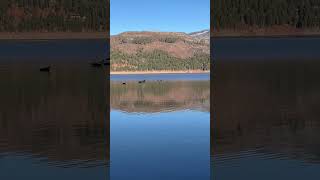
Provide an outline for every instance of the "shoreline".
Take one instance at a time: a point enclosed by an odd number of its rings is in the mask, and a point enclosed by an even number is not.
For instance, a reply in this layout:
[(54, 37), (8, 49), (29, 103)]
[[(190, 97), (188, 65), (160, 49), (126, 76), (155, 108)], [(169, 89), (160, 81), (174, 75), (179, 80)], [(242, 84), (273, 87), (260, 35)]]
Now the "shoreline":
[(203, 74), (210, 73), (210, 71), (198, 71), (194, 70), (196, 71), (112, 71), (111, 70), (110, 75), (131, 75), (148, 74)]
[(0, 32), (0, 40), (50, 40), (69, 39), (109, 39), (109, 35), (108, 32)]

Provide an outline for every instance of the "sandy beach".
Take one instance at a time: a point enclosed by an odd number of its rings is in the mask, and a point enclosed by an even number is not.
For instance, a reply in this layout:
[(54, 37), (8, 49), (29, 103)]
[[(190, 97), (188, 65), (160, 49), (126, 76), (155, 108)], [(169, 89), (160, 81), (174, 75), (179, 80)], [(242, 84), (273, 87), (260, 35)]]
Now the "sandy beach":
[(210, 71), (194, 70), (190, 71), (111, 71), (110, 74), (113, 75), (120, 75), (137, 74), (189, 74), (206, 73), (210, 73)]

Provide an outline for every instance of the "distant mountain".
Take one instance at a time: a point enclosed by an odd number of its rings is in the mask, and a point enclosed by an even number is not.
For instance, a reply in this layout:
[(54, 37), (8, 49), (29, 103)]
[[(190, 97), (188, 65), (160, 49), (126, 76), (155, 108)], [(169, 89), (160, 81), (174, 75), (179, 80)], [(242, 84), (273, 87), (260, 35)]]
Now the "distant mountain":
[(209, 57), (210, 53), (209, 42), (206, 36), (207, 32), (203, 31), (202, 32), (189, 34), (181, 32), (154, 32), (143, 31), (139, 32), (125, 32), (111, 37), (111, 71), (124, 71), (128, 70), (130, 71), (159, 70), (209, 70)]
[(200, 31), (189, 33), (190, 36), (196, 39), (203, 40), (201, 39), (209, 41), (210, 39), (210, 30), (203, 30), (201, 31)]

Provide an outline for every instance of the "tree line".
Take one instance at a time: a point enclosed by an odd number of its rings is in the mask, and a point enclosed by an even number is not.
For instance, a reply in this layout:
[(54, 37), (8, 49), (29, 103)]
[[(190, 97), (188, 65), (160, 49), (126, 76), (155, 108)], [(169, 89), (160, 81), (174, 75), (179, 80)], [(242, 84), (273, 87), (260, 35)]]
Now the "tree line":
[(105, 1), (106, 0), (0, 0), (0, 32), (77, 32), (103, 32), (109, 30), (109, 0)]
[(142, 71), (165, 70), (170, 70), (174, 71), (179, 70), (201, 70), (205, 71), (210, 69), (210, 58), (208, 54), (199, 53), (194, 55), (195, 56), (185, 59), (181, 59), (174, 57), (163, 51), (159, 50), (155, 50), (151, 52), (145, 52), (141, 51), (141, 50), (134, 54), (129, 54), (123, 53), (117, 50), (111, 50), (111, 71)]
[(219, 31), (220, 30), (232, 30), (245, 29), (249, 27), (263, 28), (275, 26), (280, 25), (286, 25), (294, 28), (301, 29), (320, 29), (320, 0), (214, 0), (211, 7), (212, 25), (213, 30)]

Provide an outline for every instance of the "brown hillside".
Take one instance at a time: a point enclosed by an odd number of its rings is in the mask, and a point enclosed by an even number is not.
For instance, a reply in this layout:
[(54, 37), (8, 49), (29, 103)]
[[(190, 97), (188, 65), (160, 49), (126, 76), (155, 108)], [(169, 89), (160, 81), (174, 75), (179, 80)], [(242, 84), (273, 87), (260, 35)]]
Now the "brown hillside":
[(111, 36), (111, 50), (117, 50), (129, 54), (133, 54), (139, 51), (147, 52), (151, 52), (155, 50), (161, 50), (167, 53), (172, 56), (183, 59), (191, 57), (197, 53), (203, 53), (208, 54), (210, 53), (209, 48), (209, 42), (204, 40), (200, 40), (189, 35), (185, 33), (167, 32), (148, 32), (144, 31), (142, 32), (126, 32), (115, 36)]

